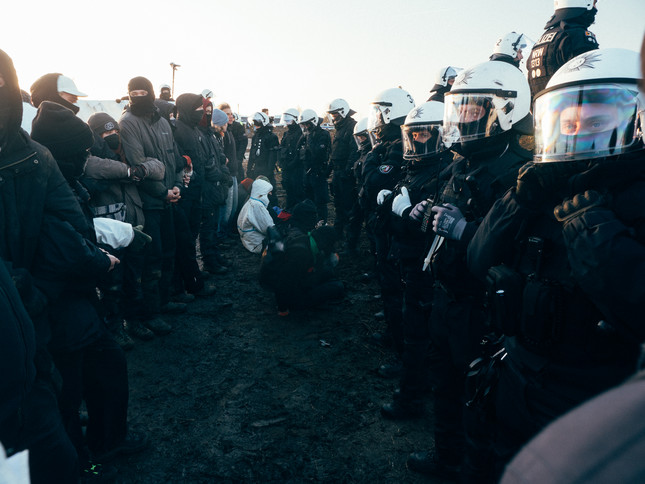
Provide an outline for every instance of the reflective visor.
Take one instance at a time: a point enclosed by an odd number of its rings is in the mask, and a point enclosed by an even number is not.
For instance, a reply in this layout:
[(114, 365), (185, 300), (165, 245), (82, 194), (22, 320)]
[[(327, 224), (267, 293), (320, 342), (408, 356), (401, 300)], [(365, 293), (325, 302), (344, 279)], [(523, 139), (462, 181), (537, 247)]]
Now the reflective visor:
[(625, 151), (637, 141), (638, 93), (624, 86), (613, 84), (598, 84), (566, 87), (548, 92), (536, 99), (534, 108), (535, 126), (536, 161), (549, 162), (585, 159), (617, 155)]
[(442, 129), (440, 124), (417, 124), (413, 125), (405, 125), (401, 127), (402, 136), (404, 159), (412, 159), (425, 157), (436, 153), (442, 149), (441, 136)]
[(501, 132), (496, 111), (493, 104), (493, 95), (482, 93), (448, 93), (445, 97), (444, 131), (447, 133), (454, 133), (456, 129), (459, 134), (459, 142), (466, 142), (495, 135)]

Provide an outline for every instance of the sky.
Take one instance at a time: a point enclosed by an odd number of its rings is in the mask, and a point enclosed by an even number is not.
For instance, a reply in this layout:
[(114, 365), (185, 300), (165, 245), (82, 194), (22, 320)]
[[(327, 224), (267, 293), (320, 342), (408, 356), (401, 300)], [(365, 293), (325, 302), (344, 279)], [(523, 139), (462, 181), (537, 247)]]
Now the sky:
[[(420, 104), (426, 100), (437, 70), (446, 65), (468, 67), (487, 60), (497, 39), (509, 31), (522, 32), (537, 42), (553, 12), (553, 0), (329, 0), (323, 1), (301, 0), (154, 0), (94, 2), (85, 0), (57, 1), (4, 0), (2, 8), (3, 27), (0, 31), (0, 48), (12, 56), (22, 88), (26, 90), (38, 77), (49, 72), (60, 72), (72, 78), (80, 90), (88, 94), (87, 99), (108, 100), (127, 95), (127, 80), (140, 74), (152, 80), (157, 95), (161, 84), (172, 84), (171, 61), (180, 65), (175, 74), (175, 95), (211, 89), (215, 94), (214, 103), (227, 102), (244, 116), (267, 107), (275, 115), (290, 107), (312, 109), (322, 116), (330, 101), (341, 96), (360, 116), (367, 116), (370, 101), (383, 89), (401, 86)], [(595, 25), (591, 27), (601, 47), (620, 47), (639, 51), (645, 29), (645, 0), (599, 0)]]

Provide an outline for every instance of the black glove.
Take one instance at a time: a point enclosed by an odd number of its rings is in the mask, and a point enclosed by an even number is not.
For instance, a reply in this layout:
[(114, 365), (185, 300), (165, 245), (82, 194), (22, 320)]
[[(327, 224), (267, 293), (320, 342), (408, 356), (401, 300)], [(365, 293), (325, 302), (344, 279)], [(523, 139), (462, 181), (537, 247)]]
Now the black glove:
[(136, 251), (141, 251), (146, 245), (152, 241), (152, 237), (146, 234), (142, 230), (144, 226), (140, 225), (138, 226), (133, 226), (134, 236), (132, 241), (129, 246)]
[(130, 168), (130, 179), (134, 181), (142, 181), (147, 176), (147, 172), (146, 168), (142, 165), (138, 165)]
[(554, 214), (557, 220), (563, 223), (565, 223), (581, 215), (587, 211), (595, 207), (604, 206), (606, 203), (604, 198), (599, 192), (592, 190), (588, 190), (583, 193), (575, 195), (573, 199), (565, 200), (562, 204), (555, 207)]
[(521, 167), (519, 171), (516, 186), (516, 195), (519, 203), (530, 208), (537, 206), (546, 200), (546, 195), (542, 180), (534, 163), (530, 162)]

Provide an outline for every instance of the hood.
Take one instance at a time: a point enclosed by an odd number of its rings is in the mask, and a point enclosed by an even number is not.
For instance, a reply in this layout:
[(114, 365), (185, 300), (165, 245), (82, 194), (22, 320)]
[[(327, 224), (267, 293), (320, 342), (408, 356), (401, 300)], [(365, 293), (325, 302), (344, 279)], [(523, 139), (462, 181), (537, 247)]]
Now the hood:
[(0, 72), (4, 80), (4, 86), (0, 88), (0, 152), (19, 134), (23, 111), (22, 99), (18, 82), (17, 75), (12, 60), (4, 51), (0, 50)]
[(267, 181), (260, 179), (253, 181), (250, 197), (259, 200), (266, 205), (268, 205), (268, 195), (273, 189), (272, 184)]

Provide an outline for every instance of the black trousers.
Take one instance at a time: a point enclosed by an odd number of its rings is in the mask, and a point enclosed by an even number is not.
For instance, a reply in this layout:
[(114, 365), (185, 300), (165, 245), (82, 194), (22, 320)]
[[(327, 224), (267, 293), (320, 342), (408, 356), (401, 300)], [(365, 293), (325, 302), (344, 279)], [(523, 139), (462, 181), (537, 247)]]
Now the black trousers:
[(144, 232), (153, 238), (145, 252), (144, 264), (142, 276), (142, 289), (144, 300), (145, 314), (144, 318), (149, 319), (158, 315), (162, 305), (169, 301), (171, 283), (173, 275), (176, 247), (174, 220), (174, 206), (169, 205), (162, 209), (154, 210), (144, 210), (145, 220)]
[[(70, 352), (57, 352), (52, 355), (63, 382), (59, 403), (63, 424), (78, 453), (81, 463), (88, 458), (87, 448), (96, 453), (112, 449), (125, 438), (127, 431), (128, 386), (127, 365), (124, 352), (108, 333), (104, 329), (99, 339), (81, 349)], [(82, 401), (85, 401), (89, 418), (84, 440), (79, 416), (79, 411)]]

